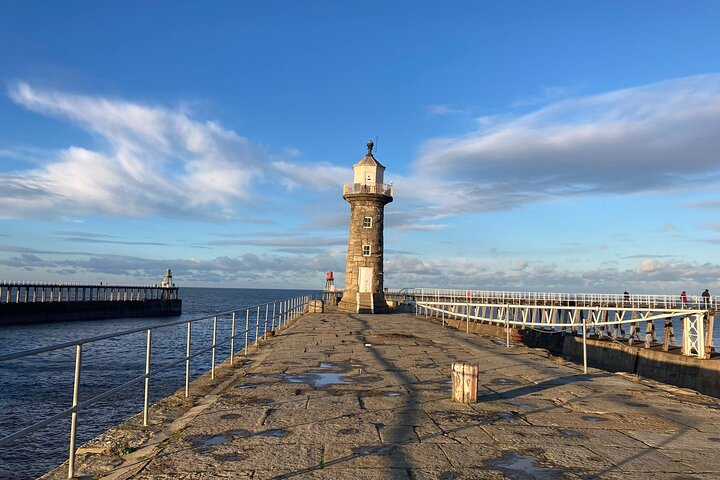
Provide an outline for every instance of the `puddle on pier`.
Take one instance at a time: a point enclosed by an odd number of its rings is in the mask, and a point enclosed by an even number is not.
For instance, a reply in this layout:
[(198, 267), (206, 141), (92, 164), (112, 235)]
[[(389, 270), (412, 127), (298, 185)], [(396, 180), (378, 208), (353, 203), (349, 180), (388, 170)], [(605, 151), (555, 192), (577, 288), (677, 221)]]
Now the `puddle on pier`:
[(284, 374), (280, 376), (281, 379), (289, 383), (305, 383), (311, 385), (315, 388), (320, 388), (331, 385), (341, 384), (345, 383), (346, 374), (342, 373), (330, 373), (308, 372), (307, 373), (295, 374)]
[(607, 419), (599, 416), (589, 415), (585, 415), (587, 416), (582, 416), (581, 418), (586, 421), (598, 423), (607, 421)]
[(384, 392), (384, 396), (389, 397), (397, 397), (403, 394), (399, 393), (401, 392), (390, 391), (388, 392)]
[(720, 410), (720, 405), (715, 404), (713, 405), (708, 405), (708, 408)]
[(247, 383), (240, 385), (236, 386), (235, 388), (240, 390), (256, 388), (256, 387), (272, 385), (272, 382), (255, 382), (251, 383)]
[(507, 477), (513, 480), (524, 480), (528, 479), (543, 480), (551, 480), (559, 477), (563, 470), (555, 468), (544, 467), (536, 465), (539, 459), (532, 456), (519, 454), (514, 452), (510, 452), (502, 459), (489, 462), (491, 468), (502, 470)]
[(520, 382), (516, 380), (505, 378), (498, 378), (493, 381), (492, 384), (497, 385), (520, 385)]
[(240, 414), (229, 413), (231, 414), (227, 414), (221, 415), (221, 417), (219, 418), (226, 420), (232, 420), (242, 418), (242, 415)]
[(627, 402), (626, 405), (639, 408), (646, 408), (650, 406), (648, 404), (631, 402)]
[(289, 432), (287, 430), (281, 429), (269, 429), (271, 430), (266, 430), (258, 433), (257, 436), (270, 437), (281, 438), (286, 436)]
[(508, 348), (512, 348), (515, 346), (511, 343), (508, 345), (506, 341), (496, 340), (491, 340), (492, 342), (498, 345)]
[(573, 430), (565, 429), (561, 429), (559, 430), (558, 430), (560, 434), (563, 438), (583, 438), (583, 435), (579, 432)]
[(271, 429), (255, 433), (245, 429), (236, 429), (225, 432), (224, 436), (228, 437), (237, 438), (246, 438), (255, 436), (264, 437), (271, 437), (280, 438), (284, 437), (290, 433), (288, 430), (282, 429)]
[(187, 437), (187, 440), (196, 445), (206, 447), (220, 445), (230, 442), (232, 439), (232, 437), (224, 434), (220, 435), (211, 436), (205, 435), (196, 435)]

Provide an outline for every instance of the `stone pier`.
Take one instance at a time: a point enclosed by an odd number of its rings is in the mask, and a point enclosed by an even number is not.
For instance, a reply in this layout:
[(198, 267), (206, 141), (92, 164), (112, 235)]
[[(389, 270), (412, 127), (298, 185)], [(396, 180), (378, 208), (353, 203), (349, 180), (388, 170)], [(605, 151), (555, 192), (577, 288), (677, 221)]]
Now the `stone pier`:
[[(686, 479), (718, 477), (720, 470), (720, 406), (716, 399), (664, 385), (592, 369), (584, 376), (580, 368), (523, 346), (506, 347), (491, 339), (445, 327), (410, 314), (372, 315), (329, 312), (305, 315), (233, 367), (227, 366), (208, 387), (212, 394), (194, 398), (192, 407), (170, 424), (170, 419), (132, 453), (114, 457), (108, 452), (81, 456), (80, 475), (106, 474), (106, 478), (219, 478), (420, 479), (621, 478)], [(451, 363), (466, 362), (479, 365), (478, 402), (474, 404), (453, 403), (450, 399)], [(140, 431), (135, 418), (110, 435)]]

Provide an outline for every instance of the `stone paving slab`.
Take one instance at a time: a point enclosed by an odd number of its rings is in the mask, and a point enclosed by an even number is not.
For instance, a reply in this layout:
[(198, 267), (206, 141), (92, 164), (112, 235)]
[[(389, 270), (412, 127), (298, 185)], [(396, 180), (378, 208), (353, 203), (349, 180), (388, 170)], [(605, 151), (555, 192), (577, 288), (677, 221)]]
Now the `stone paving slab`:
[[(306, 315), (261, 347), (262, 357), (241, 367), (242, 371), (211, 404), (158, 447), (135, 470), (120, 478), (180, 478), (436, 479), (629, 478), (671, 479), (720, 478), (720, 457), (711, 452), (720, 444), (720, 412), (714, 399), (592, 369), (584, 376), (577, 365), (564, 364), (540, 351), (518, 346), (506, 348), (503, 343), (452, 329), (410, 314), (366, 315), (327, 313)], [(479, 402), (473, 406), (450, 402), (450, 365), (454, 360), (479, 364)]]

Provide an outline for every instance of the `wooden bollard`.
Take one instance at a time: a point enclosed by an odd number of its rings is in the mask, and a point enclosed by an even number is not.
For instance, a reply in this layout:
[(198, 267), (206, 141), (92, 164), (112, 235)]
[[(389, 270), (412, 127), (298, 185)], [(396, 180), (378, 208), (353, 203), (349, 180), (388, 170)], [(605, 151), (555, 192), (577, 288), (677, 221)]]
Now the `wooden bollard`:
[(478, 377), (478, 366), (462, 363), (452, 363), (452, 401), (469, 404), (473, 403), (477, 403)]

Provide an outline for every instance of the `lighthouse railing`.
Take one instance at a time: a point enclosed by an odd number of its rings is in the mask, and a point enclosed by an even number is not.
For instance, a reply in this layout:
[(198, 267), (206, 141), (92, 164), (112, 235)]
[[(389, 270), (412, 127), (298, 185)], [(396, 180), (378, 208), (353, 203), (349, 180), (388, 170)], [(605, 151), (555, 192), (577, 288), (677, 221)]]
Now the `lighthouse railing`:
[(393, 195), (393, 184), (373, 183), (366, 184), (364, 183), (354, 183), (352, 184), (344, 184), (343, 189), (343, 195), (354, 194), (377, 194), (386, 195), (392, 197)]

